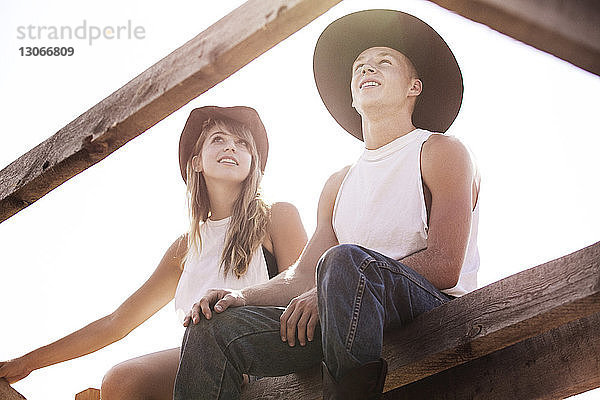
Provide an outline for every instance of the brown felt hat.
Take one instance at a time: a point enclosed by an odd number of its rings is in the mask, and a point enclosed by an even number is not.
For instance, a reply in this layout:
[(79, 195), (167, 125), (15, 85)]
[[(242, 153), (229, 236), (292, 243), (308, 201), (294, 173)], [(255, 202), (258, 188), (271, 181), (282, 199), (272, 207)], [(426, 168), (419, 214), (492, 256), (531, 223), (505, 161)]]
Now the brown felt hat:
[(356, 58), (365, 50), (372, 47), (388, 47), (401, 52), (411, 60), (415, 67), (423, 84), (423, 90), (413, 112), (413, 123), (416, 127), (435, 132), (445, 132), (455, 120), (461, 106), (463, 90), (462, 76), (456, 60), (449, 47), (434, 29), (416, 17), (399, 11), (378, 9), (360, 11), (343, 17), (331, 23), (323, 32), (317, 42), (314, 54), (313, 65), (316, 84), (320, 95), (327, 109), (342, 127), (357, 138), (363, 141), (361, 117), (352, 106), (352, 97), (350, 89), (352, 66)]
[(193, 149), (200, 135), (204, 122), (210, 118), (224, 120), (234, 120), (239, 122), (246, 126), (251, 132), (255, 141), (260, 160), (260, 167), (262, 172), (264, 172), (268, 155), (268, 140), (265, 128), (256, 110), (250, 107), (241, 106), (229, 107), (207, 106), (192, 110), (187, 120), (180, 138), (179, 147), (179, 159), (181, 174), (184, 181), (186, 181), (186, 166), (188, 161), (192, 156)]

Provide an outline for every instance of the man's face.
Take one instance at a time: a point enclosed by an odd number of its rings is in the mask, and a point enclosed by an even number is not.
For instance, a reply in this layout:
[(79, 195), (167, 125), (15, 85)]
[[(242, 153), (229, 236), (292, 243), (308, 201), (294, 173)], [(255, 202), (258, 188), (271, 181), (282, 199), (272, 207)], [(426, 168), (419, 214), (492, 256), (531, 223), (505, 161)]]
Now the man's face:
[(366, 107), (371, 105), (400, 104), (405, 101), (413, 82), (414, 74), (407, 58), (397, 50), (385, 47), (372, 47), (362, 52), (353, 63), (352, 70), (351, 90), (353, 101), (353, 105), (359, 113)]

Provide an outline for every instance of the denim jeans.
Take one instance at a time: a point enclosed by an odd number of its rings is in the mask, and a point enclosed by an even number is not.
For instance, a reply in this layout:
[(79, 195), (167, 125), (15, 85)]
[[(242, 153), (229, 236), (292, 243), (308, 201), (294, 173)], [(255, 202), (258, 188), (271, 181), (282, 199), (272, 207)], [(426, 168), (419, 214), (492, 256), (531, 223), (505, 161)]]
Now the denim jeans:
[(317, 288), (320, 323), (313, 341), (301, 346), (291, 347), (280, 339), (279, 319), (284, 309), (280, 307), (258, 307), (252, 306), (229, 309), (220, 314), (213, 313), (211, 320), (202, 319), (198, 324), (188, 326), (183, 339), (181, 359), (175, 384), (174, 399), (236, 399), (240, 397), (243, 373), (260, 376), (280, 376), (311, 367), (324, 360), (332, 376), (338, 380), (353, 368), (381, 357), (384, 330), (400, 327), (418, 315), (450, 300), (449, 296), (442, 293), (418, 273), (399, 262), (376, 252), (354, 245), (343, 244), (329, 249), (319, 260), (317, 276)]

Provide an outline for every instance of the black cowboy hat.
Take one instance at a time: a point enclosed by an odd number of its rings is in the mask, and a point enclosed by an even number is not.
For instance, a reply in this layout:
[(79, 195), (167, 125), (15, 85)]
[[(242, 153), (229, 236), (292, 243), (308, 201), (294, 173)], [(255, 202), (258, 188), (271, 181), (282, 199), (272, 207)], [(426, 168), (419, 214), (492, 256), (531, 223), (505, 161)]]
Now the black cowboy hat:
[(352, 65), (360, 53), (371, 47), (388, 47), (399, 51), (409, 58), (414, 65), (423, 84), (423, 90), (413, 112), (413, 123), (416, 127), (435, 132), (445, 132), (453, 122), (457, 115), (461, 105), (463, 90), (462, 76), (456, 60), (449, 47), (436, 31), (424, 22), (413, 16), (396, 10), (364, 10), (343, 17), (331, 23), (323, 32), (317, 42), (314, 54), (313, 65), (316, 84), (320, 95), (328, 110), (339, 124), (358, 139), (363, 140), (362, 132), (361, 117), (352, 106), (352, 98), (350, 86)]
[(238, 121), (247, 127), (251, 132), (255, 141), (260, 160), (261, 171), (264, 171), (268, 155), (268, 140), (265, 128), (256, 110), (250, 107), (241, 106), (229, 107), (206, 106), (192, 110), (187, 120), (180, 138), (179, 147), (179, 161), (182, 178), (187, 182), (186, 171), (186, 166), (188, 161), (192, 156), (193, 149), (200, 135), (204, 122), (210, 118), (224, 120), (228, 119)]

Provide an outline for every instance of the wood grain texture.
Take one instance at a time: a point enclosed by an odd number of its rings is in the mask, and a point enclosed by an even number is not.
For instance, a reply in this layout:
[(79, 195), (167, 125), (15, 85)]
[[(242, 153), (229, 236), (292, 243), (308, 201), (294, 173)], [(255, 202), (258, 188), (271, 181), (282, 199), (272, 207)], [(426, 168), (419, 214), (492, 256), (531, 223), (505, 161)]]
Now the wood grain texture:
[(75, 395), (75, 400), (100, 400), (100, 390), (95, 388), (89, 388)]
[(560, 399), (600, 387), (600, 313), (575, 321), (545, 333), (478, 359), (434, 375), (384, 394), (383, 400), (415, 400), (470, 399), (493, 400), (516, 399), (522, 400), (533, 399)]
[[(600, 312), (600, 242), (576, 252), (509, 277), (445, 304), (420, 316), (406, 327), (386, 333), (384, 341), (383, 356), (388, 362), (389, 368), (385, 391), (391, 390), (476, 359), (562, 326)], [(322, 389), (320, 372), (318, 367), (303, 373), (274, 378), (265, 378), (249, 385), (243, 394), (243, 399), (320, 399)], [(599, 353), (595, 353), (596, 358), (600, 357)]]
[(0, 400), (25, 400), (25, 397), (24, 397), (18, 392), (10, 386), (6, 380), (2, 378), (0, 378)]
[(267, 377), (247, 385), (242, 392), (241, 400), (275, 400), (292, 399), (313, 400), (322, 399), (322, 383), (320, 366), (315, 366), (314, 368), (280, 377)]
[(52, 136), (0, 171), (0, 222), (5, 220), (83, 170), (98, 162), (190, 101), (226, 78), (251, 61), (316, 18), (341, 0), (250, 0), (151, 67), (67, 125)]
[(483, 23), (491, 28), (543, 51), (547, 52), (595, 74), (600, 76), (600, 7), (600, 3), (596, 0), (579, 0), (575, 1), (553, 0), (429, 0), (476, 22)]
[(404, 329), (393, 332), (386, 337), (383, 355), (390, 364), (386, 386), (387, 390), (401, 386), (443, 370), (480, 357), (570, 322), (600, 312), (600, 242), (571, 254), (511, 276), (447, 303), (419, 317)]

